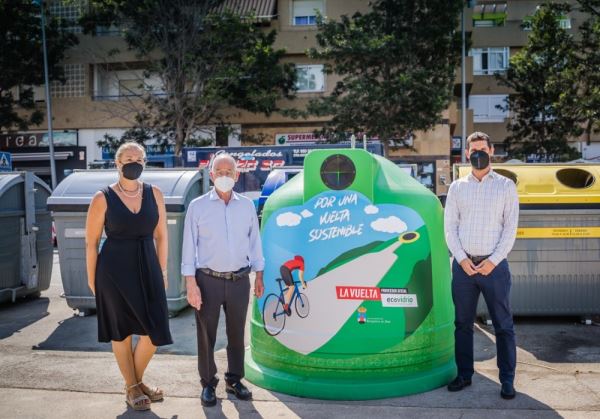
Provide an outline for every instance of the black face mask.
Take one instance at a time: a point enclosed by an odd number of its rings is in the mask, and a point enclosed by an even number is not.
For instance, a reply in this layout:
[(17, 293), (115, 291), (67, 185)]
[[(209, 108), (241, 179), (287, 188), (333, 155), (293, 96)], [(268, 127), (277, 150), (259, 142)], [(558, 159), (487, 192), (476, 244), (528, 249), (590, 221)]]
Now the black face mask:
[(142, 164), (136, 162), (133, 162), (123, 165), (121, 170), (123, 175), (126, 179), (133, 180), (134, 180), (138, 179), (141, 175), (144, 168)]
[(476, 150), (470, 154), (470, 162), (473, 168), (478, 170), (482, 170), (488, 167), (490, 162), (490, 156), (484, 151), (480, 150)]

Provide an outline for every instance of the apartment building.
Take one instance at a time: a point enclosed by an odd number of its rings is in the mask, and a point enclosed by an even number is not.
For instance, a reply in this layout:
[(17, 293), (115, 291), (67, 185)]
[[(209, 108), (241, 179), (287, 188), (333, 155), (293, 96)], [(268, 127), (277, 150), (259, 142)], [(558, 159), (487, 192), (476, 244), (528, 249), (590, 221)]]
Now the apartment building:
[[(84, 35), (78, 26), (69, 28), (79, 36), (79, 44), (69, 51), (63, 64), (66, 78), (66, 84), (52, 83), (51, 90), (56, 148), (64, 162), (59, 164), (58, 181), (74, 168), (81, 168), (102, 157), (102, 150), (95, 144), (106, 134), (118, 136), (133, 125), (133, 112), (131, 106), (136, 100), (136, 90), (144, 76), (144, 64), (127, 48), (118, 28), (102, 28), (96, 37)], [(309, 59), (304, 52), (315, 45), (316, 23), (315, 9), (334, 20), (344, 14), (351, 15), (357, 11), (367, 12), (368, 0), (227, 0), (227, 5), (241, 13), (252, 10), (266, 29), (277, 29), (276, 47), (286, 48), (287, 54), (285, 60), (296, 64), (299, 76), (297, 97), (290, 106), (303, 107), (310, 98), (330, 94), (337, 77), (323, 74), (323, 63)], [(450, 160), (452, 139), (460, 134), (460, 117), (455, 100), (442, 115), (442, 122), (429, 131), (414, 133), (410, 146), (391, 150), (389, 158), (398, 162), (417, 164), (421, 182), (443, 195), (450, 181)], [(306, 120), (289, 118), (276, 114), (269, 117), (232, 109), (230, 121), (235, 129), (230, 135), (221, 135), (213, 126), (204, 128), (214, 129), (213, 142), (219, 146), (242, 146), (244, 136), (261, 137), (264, 144), (273, 146), (315, 141), (313, 131), (322, 127), (324, 119), (314, 118)], [(16, 155), (15, 164), (16, 168), (29, 168), (45, 178), (49, 176), (46, 127), (45, 121), (37, 127), (32, 126), (28, 132), (0, 134), (0, 149), (8, 149)], [(50, 12), (58, 16), (72, 20), (77, 19), (80, 12), (79, 3), (58, 1), (50, 2)], [(44, 89), (40, 85), (34, 93), (41, 109), (45, 104)], [(467, 57), (467, 82), (470, 87), (473, 83), (472, 57)], [(160, 88), (160, 80), (148, 78), (143, 83)], [(460, 72), (457, 71), (455, 94), (460, 95)], [(471, 26), (471, 11), (467, 10), (467, 31)], [(469, 112), (468, 132), (473, 129)]]
[[(472, 129), (488, 133), (494, 141), (497, 158), (501, 159), (505, 154), (504, 147), (502, 143), (508, 134), (506, 127), (507, 120), (510, 116), (510, 111), (498, 110), (497, 105), (502, 105), (510, 89), (498, 85), (494, 73), (507, 70), (509, 63), (509, 59), (527, 43), (528, 33), (527, 24), (541, 1), (521, 0), (503, 1), (479, 1), (471, 10), (471, 46), (469, 54), (472, 60), (472, 83), (467, 85), (468, 99), (468, 120), (472, 122)], [(562, 17), (559, 23), (563, 28), (574, 33), (586, 18), (585, 14), (580, 12), (575, 1), (569, 1), (573, 6), (572, 12)], [(589, 146), (583, 141), (573, 141), (572, 145), (582, 152), (584, 158), (592, 159), (600, 156), (600, 138), (597, 134)]]

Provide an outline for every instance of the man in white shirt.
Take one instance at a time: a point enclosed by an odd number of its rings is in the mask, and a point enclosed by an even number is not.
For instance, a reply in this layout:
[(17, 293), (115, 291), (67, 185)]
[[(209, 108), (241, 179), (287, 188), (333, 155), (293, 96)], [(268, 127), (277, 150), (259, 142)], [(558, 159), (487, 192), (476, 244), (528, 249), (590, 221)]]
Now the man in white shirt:
[(264, 261), (257, 217), (254, 205), (251, 200), (233, 191), (233, 187), (239, 176), (234, 158), (228, 154), (219, 154), (212, 160), (210, 174), (215, 187), (207, 193), (191, 202), (186, 213), (182, 254), (182, 273), (185, 277), (188, 301), (196, 310), (198, 349), (198, 367), (202, 387), (201, 402), (203, 406), (214, 406), (216, 402), (215, 388), (218, 382), (216, 365), (214, 359), (214, 349), (221, 306), (225, 313), (226, 321), (228, 370), (225, 375), (226, 391), (243, 400), (250, 400), (253, 394), (240, 382), (244, 375), (244, 331), (250, 291), (249, 272), (256, 271), (255, 294), (259, 298), (264, 290), (263, 279)]
[(448, 391), (459, 391), (470, 385), (474, 373), (473, 358), (473, 326), (479, 294), (483, 294), (495, 331), (499, 374), (502, 398), (511, 399), (515, 397), (514, 382), (516, 363), (516, 347), (510, 301), (511, 276), (506, 258), (514, 244), (518, 222), (519, 205), (516, 187), (513, 181), (494, 172), (490, 166), (490, 157), (494, 151), (488, 135), (477, 131), (467, 138), (467, 153), (472, 166), (472, 173), (453, 182), (448, 192), (445, 209), (445, 233), (448, 246), (453, 256), (452, 273), (452, 294), (455, 307), (455, 353), (458, 375), (448, 386)]

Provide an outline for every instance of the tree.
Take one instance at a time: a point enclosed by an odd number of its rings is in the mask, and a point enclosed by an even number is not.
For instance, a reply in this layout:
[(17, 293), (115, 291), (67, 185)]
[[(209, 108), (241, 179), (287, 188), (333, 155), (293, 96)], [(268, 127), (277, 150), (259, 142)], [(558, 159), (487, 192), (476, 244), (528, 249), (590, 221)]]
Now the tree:
[(569, 160), (579, 157), (579, 153), (568, 144), (568, 139), (581, 134), (581, 126), (570, 110), (574, 104), (579, 100), (574, 62), (575, 41), (568, 32), (560, 27), (560, 18), (570, 11), (570, 5), (546, 2), (539, 7), (529, 23), (531, 30), (527, 44), (511, 58), (509, 67), (505, 74), (499, 73), (496, 76), (500, 84), (511, 88), (513, 92), (508, 97), (504, 110), (510, 110), (513, 114), (507, 126), (510, 133), (504, 142), (509, 156), (524, 159), (531, 154), (547, 161), (560, 161)]
[(569, 112), (584, 126), (584, 138), (590, 145), (592, 132), (600, 132), (600, 73), (591, 69), (600, 69), (600, 0), (580, 0), (582, 10), (589, 13), (589, 17), (582, 24), (579, 29), (580, 34), (575, 51), (576, 80), (579, 93), (578, 100), (565, 105), (569, 107)]
[(456, 31), (459, 16), (464, 2), (457, 0), (377, 0), (370, 3), (371, 11), (365, 14), (357, 13), (350, 17), (342, 16), (340, 21), (330, 21), (318, 17), (317, 47), (309, 51), (309, 56), (326, 62), (324, 71), (328, 74), (334, 73), (341, 77), (330, 96), (311, 100), (307, 108), (309, 114), (332, 117), (321, 133), (331, 138), (345, 137), (349, 132), (364, 133), (370, 137), (377, 137), (383, 142), (386, 156), (391, 145), (401, 144), (416, 131), (429, 129), (441, 120), (442, 111), (446, 109), (451, 98), (456, 68), (460, 59), (460, 33)]
[(108, 26), (115, 25), (122, 29), (127, 43), (147, 65), (147, 74), (155, 74), (162, 80), (162, 91), (149, 91), (143, 98), (149, 127), (157, 133), (174, 132), (176, 155), (180, 154), (182, 147), (192, 141), (195, 133), (207, 124), (228, 125), (228, 117), (226, 110), (232, 107), (269, 115), (278, 110), (277, 101), (282, 98), (293, 98), (296, 71), (292, 65), (279, 63), (286, 51), (274, 49), (275, 31), (265, 31), (258, 26), (252, 16), (243, 16), (223, 9), (223, 0), (149, 0), (141, 3), (124, 0), (92, 0), (93, 12), (81, 19), (85, 29), (92, 33), (98, 25)]
[[(0, 57), (0, 130), (26, 130), (30, 124), (36, 125), (41, 123), (43, 119), (43, 113), (35, 107), (32, 86), (43, 85), (44, 79), (40, 9), (29, 0), (0, 0), (0, 43), (2, 50)], [(66, 50), (77, 43), (75, 35), (66, 32), (63, 27), (66, 22), (60, 22), (48, 15), (46, 31), (49, 72), (50, 80), (62, 80), (62, 69), (58, 64), (64, 57)]]

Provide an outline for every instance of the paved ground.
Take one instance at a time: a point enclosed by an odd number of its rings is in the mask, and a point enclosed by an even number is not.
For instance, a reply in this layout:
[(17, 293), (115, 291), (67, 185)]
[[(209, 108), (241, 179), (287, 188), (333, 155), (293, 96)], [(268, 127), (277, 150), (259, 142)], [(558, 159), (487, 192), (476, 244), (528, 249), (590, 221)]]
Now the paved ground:
[[(127, 410), (122, 393), (122, 381), (108, 344), (96, 343), (96, 317), (75, 317), (60, 295), (62, 291), (58, 267), (55, 263), (52, 285), (39, 299), (0, 306), (0, 418), (196, 418), (200, 417), (303, 418), (425, 417), (430, 418), (556, 418), (561, 417), (600, 418), (600, 329), (599, 325), (584, 326), (575, 319), (519, 319), (516, 324), (519, 360), (516, 385), (519, 395), (513, 402), (500, 399), (495, 358), (494, 336), (486, 326), (477, 326), (476, 343), (477, 363), (473, 386), (460, 393), (450, 394), (443, 388), (423, 394), (400, 398), (360, 402), (335, 402), (293, 397), (264, 390), (250, 385), (254, 393), (254, 402), (240, 402), (227, 396), (222, 387), (218, 388), (219, 404), (213, 408), (202, 409), (198, 398), (199, 388), (195, 362), (195, 330), (193, 313), (189, 309), (170, 322), (176, 344), (161, 349), (150, 365), (146, 382), (162, 385), (169, 396), (165, 402), (153, 405), (152, 412), (140, 413)], [(220, 371), (225, 369), (224, 340), (219, 340), (216, 355)]]

